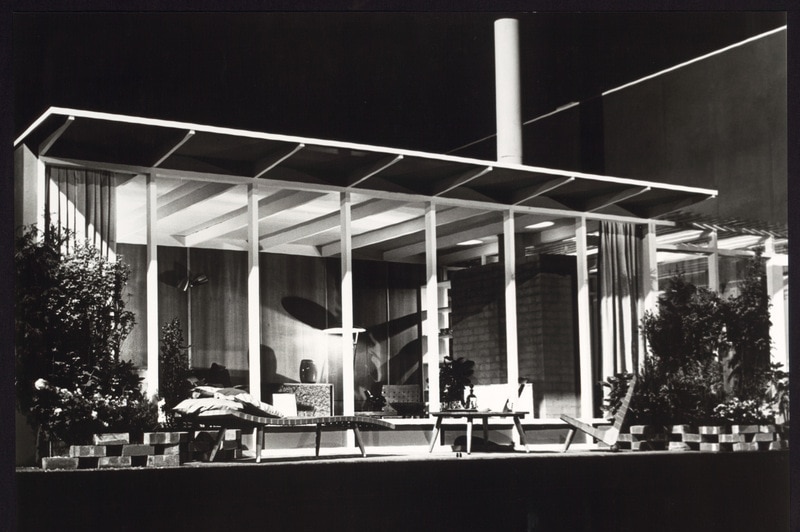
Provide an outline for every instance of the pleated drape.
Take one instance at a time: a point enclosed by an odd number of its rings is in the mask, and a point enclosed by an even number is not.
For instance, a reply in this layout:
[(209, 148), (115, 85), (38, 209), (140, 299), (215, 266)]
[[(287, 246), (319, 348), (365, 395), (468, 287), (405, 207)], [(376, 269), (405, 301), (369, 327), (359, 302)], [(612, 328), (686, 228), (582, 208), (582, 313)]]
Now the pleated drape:
[(639, 316), (638, 309), (640, 294), (641, 242), (637, 237), (635, 225), (615, 222), (601, 222), (598, 261), (598, 273), (600, 280), (600, 310), (602, 362), (601, 370), (603, 378), (619, 372), (633, 372), (639, 367)]
[(65, 229), (74, 234), (74, 238), (66, 246), (74, 246), (75, 242), (88, 242), (98, 249), (105, 258), (114, 258), (116, 251), (116, 213), (115, 174), (111, 172), (82, 169), (47, 166), (47, 173), (45, 200), (46, 222), (49, 228), (51, 223), (61, 230)]

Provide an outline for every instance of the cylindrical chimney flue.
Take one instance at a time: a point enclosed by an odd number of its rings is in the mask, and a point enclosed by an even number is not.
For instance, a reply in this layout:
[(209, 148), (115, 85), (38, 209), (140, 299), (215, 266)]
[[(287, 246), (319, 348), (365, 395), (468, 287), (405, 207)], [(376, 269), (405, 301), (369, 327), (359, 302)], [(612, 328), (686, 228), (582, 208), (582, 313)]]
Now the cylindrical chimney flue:
[(517, 19), (499, 19), (494, 22), (495, 40), (496, 109), (497, 139), (497, 162), (516, 164), (522, 164), (522, 137), (520, 89), (519, 50), (518, 23)]

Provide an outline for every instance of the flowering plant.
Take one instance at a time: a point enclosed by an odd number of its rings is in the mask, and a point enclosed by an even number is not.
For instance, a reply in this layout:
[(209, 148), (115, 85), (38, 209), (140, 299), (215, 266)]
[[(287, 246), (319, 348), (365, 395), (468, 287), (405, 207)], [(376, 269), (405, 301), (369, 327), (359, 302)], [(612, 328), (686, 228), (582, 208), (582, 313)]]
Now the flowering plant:
[(88, 442), (94, 432), (136, 431), (156, 424), (155, 405), (146, 399), (139, 387), (140, 380), (132, 363), (121, 359), (120, 346), (136, 322), (133, 313), (125, 309), (124, 289), (129, 275), (129, 267), (120, 260), (106, 260), (94, 246), (75, 242), (72, 234), (62, 228), (52, 226), (42, 233), (34, 227), (24, 231), (18, 239), (15, 252), (16, 292), (15, 338), (17, 399), (21, 411), (27, 414), (30, 423), (50, 439), (58, 439), (71, 444)]
[(752, 399), (741, 400), (735, 397), (727, 401), (716, 406), (713, 411), (720, 421), (730, 424), (770, 424), (775, 422), (776, 410), (770, 404)]

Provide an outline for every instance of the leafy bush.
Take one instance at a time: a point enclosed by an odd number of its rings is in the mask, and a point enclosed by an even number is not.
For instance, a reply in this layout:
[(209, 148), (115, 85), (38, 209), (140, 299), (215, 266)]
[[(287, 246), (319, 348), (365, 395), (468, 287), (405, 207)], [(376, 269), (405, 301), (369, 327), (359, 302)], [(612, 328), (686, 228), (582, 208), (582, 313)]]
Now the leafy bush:
[(15, 325), (16, 347), (16, 386), (19, 405), (31, 424), (40, 428), (45, 435), (71, 443), (82, 443), (90, 440), (92, 433), (130, 429), (135, 431), (155, 424), (155, 404), (146, 399), (139, 388), (139, 378), (132, 363), (120, 360), (120, 345), (135, 323), (134, 314), (125, 309), (123, 290), (129, 275), (129, 267), (120, 260), (108, 262), (93, 246), (77, 244), (67, 253), (64, 246), (71, 236), (53, 226), (43, 234), (34, 227), (24, 231), (17, 241), (15, 255), (16, 307)]
[[(769, 365), (769, 299), (765, 291), (763, 267), (759, 253), (750, 263), (739, 295), (726, 300), (712, 291), (696, 287), (678, 275), (669, 280), (666, 290), (658, 299), (658, 313), (646, 312), (641, 327), (650, 350), (644, 358), (629, 411), (630, 424), (670, 425), (674, 424), (761, 423), (774, 422), (776, 413), (784, 414), (784, 419), (788, 419), (788, 374), (780, 370), (780, 365)], [(606, 403), (610, 410), (624, 394), (628, 384), (623, 375), (617, 375), (604, 384), (612, 389)], [(727, 354), (733, 363), (733, 372), (727, 372), (723, 359)]]
[(159, 355), (159, 395), (164, 401), (163, 409), (167, 420), (166, 424), (171, 427), (174, 423), (174, 417), (171, 413), (171, 408), (175, 406), (189, 395), (191, 388), (188, 378), (190, 374), (188, 356), (179, 319), (175, 317), (173, 320), (163, 325), (161, 331), (161, 343)]

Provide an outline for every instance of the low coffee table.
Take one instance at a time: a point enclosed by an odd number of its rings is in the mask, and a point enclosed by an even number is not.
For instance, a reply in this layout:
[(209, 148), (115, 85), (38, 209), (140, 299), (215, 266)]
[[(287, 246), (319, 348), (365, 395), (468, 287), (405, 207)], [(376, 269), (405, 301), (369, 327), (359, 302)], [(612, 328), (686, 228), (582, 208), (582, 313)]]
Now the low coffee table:
[(459, 418), (465, 418), (467, 423), (467, 454), (471, 454), (471, 446), (473, 422), (476, 418), (482, 419), (483, 423), (483, 430), (484, 442), (488, 442), (488, 418), (493, 417), (507, 418), (512, 417), (520, 437), (520, 441), (525, 447), (526, 452), (529, 452), (524, 430), (519, 417), (526, 415), (527, 412), (473, 411), (475, 410), (452, 410), (454, 411), (432, 412), (431, 415), (437, 418), (432, 434), (431, 443), (429, 453), (432, 452), (436, 444), (441, 428), (443, 420), (446, 418), (454, 419)]

